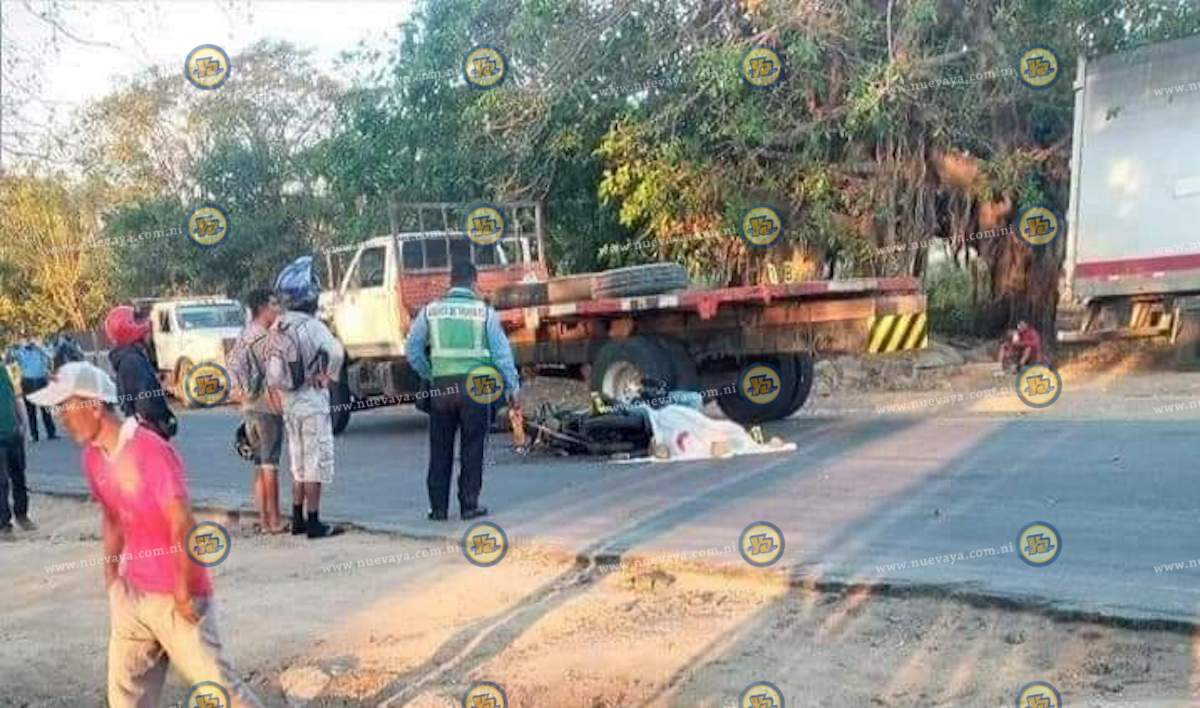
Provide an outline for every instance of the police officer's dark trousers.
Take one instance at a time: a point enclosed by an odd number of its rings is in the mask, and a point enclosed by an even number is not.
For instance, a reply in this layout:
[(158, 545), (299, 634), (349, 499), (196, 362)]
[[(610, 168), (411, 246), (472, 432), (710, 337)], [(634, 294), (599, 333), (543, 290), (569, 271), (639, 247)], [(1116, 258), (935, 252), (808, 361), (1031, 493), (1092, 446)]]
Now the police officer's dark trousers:
[(478, 508), (482, 481), (483, 463), (487, 434), (490, 421), (490, 407), (473, 401), (462, 390), (462, 378), (434, 379), (430, 399), (430, 455), (427, 482), (431, 511), (447, 511), (454, 458), (456, 434), (459, 438), (460, 468), (458, 480), (458, 497), (461, 511)]
[[(26, 463), (23, 437), (17, 433), (5, 434), (0, 433), (0, 527), (9, 526), (13, 515), (20, 519), (25, 518), (28, 513), (28, 495), (25, 476)], [(13, 503), (11, 509), (8, 502), (10, 479), (11, 481)]]

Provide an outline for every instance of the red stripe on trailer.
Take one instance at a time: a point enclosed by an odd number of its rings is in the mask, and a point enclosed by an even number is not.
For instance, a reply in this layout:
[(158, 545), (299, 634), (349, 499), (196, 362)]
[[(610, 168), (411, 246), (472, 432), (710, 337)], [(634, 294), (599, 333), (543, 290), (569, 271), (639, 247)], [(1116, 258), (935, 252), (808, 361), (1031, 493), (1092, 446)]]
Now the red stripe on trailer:
[[(808, 281), (788, 284), (744, 286), (706, 290), (688, 290), (677, 294), (644, 296), (623, 298), (605, 298), (532, 308), (542, 320), (568, 316), (607, 316), (636, 311), (661, 310), (689, 310), (698, 312), (704, 320), (714, 316), (721, 305), (727, 303), (758, 303), (769, 304), (773, 301), (825, 296), (831, 297), (896, 292), (920, 293), (920, 282), (913, 278), (865, 278), (857, 279), (826, 281)], [(503, 322), (520, 326), (524, 321), (523, 309), (515, 308), (502, 311)]]
[(1200, 254), (1186, 254), (1184, 255), (1104, 261), (1077, 264), (1075, 268), (1075, 277), (1099, 279), (1118, 277), (1126, 275), (1150, 275), (1163, 272), (1172, 271), (1200, 269)]

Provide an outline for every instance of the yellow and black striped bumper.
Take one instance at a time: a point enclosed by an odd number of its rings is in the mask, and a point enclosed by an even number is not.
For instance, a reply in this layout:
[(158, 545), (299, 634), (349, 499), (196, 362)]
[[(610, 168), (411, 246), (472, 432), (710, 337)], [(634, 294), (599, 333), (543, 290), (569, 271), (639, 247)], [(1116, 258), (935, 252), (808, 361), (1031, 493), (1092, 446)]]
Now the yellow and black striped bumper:
[(924, 348), (928, 343), (927, 316), (925, 312), (894, 314), (873, 316), (869, 322), (868, 353), (885, 353)]

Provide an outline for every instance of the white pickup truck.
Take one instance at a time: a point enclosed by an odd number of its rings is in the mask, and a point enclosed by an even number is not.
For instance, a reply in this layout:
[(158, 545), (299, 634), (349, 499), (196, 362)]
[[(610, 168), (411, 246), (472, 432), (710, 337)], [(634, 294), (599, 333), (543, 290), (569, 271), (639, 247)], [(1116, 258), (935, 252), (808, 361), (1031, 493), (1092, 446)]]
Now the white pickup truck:
[(182, 406), (189, 407), (193, 404), (189, 397), (181, 393), (180, 384), (194, 365), (203, 362), (212, 362), (228, 368), (226, 357), (246, 322), (246, 311), (242, 304), (234, 300), (215, 296), (149, 301), (149, 315), (152, 325), (152, 356), (165, 390), (172, 392)]

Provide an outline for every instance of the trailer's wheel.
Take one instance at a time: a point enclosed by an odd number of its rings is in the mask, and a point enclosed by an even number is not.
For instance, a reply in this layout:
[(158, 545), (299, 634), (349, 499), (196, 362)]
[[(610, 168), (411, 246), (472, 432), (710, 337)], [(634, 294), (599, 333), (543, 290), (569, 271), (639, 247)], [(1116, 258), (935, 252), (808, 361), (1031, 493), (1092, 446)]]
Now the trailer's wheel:
[(351, 415), (351, 398), (349, 384), (347, 379), (348, 371), (344, 365), (339, 379), (331, 383), (330, 392), (330, 409), (333, 435), (340, 435), (347, 428)]
[(595, 275), (593, 279), (592, 293), (595, 298), (622, 297), (658, 294), (686, 288), (688, 284), (687, 271), (683, 266), (675, 263), (652, 263), (609, 270)]
[(186, 380), (188, 372), (192, 369), (194, 365), (190, 359), (185, 357), (178, 360), (175, 370), (174, 395), (181, 406), (186, 409), (190, 409), (196, 407), (186, 390), (187, 384)]
[(1197, 368), (1200, 363), (1200, 311), (1177, 309), (1178, 325), (1174, 348), (1174, 361), (1177, 368), (1188, 370)]
[(670, 389), (675, 390), (697, 391), (700, 387), (700, 380), (697, 366), (684, 345), (679, 341), (670, 337), (653, 337), (654, 342), (668, 353), (674, 372), (674, 377), (669, 383)]
[(627, 339), (610, 341), (601, 348), (592, 367), (590, 384), (593, 391), (598, 391), (617, 401), (628, 402), (636, 398), (642, 389), (641, 380), (648, 378), (664, 381), (668, 388), (674, 386), (675, 370), (668, 351), (648, 337), (632, 337)]
[[(781, 379), (779, 393), (770, 403), (760, 404), (750, 401), (741, 393), (741, 382), (737, 380), (742, 370), (723, 369), (708, 375), (706, 387), (719, 390), (716, 400), (723, 413), (732, 420), (743, 425), (752, 425), (783, 418), (795, 411), (802, 404), (807, 395), (798, 396), (798, 390), (802, 386), (798, 374), (800, 358), (790, 354), (773, 357), (756, 358), (755, 362), (770, 365), (778, 371)], [(811, 388), (812, 369), (808, 369), (808, 380), (807, 387)]]
[(787, 412), (780, 417), (787, 417), (801, 408), (810, 394), (814, 378), (814, 362), (812, 356), (806, 353), (791, 355), (795, 362), (796, 378), (793, 394)]

